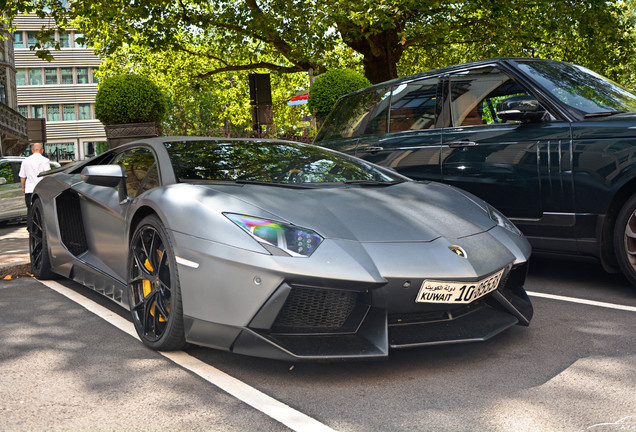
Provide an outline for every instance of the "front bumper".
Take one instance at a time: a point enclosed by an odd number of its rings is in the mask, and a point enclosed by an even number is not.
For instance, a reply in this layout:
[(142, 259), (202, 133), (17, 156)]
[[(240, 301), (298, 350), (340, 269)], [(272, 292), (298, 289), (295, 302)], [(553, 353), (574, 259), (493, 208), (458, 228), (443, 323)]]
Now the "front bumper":
[[(187, 341), (196, 344), (248, 355), (287, 360), (337, 360), (386, 358), (390, 350), (430, 345), (486, 340), (516, 324), (528, 325), (534, 311), (523, 288), (527, 272), (530, 249), (522, 238), (513, 238), (514, 244), (501, 244), (510, 238), (498, 231), (481, 233), (467, 238), (450, 240), (439, 238), (431, 242), (398, 244), (382, 243), (363, 244), (349, 241), (326, 240), (310, 258), (288, 258), (256, 253), (175, 233), (176, 255), (188, 261), (199, 263), (197, 268), (179, 266)], [(425, 274), (427, 278), (470, 282), (477, 281), (502, 269), (506, 269), (496, 290), (468, 304), (415, 303)], [(471, 259), (463, 259), (449, 252), (448, 246), (459, 244)]]
[[(420, 311), (412, 311), (410, 301), (407, 307), (400, 308), (398, 302), (387, 302), (385, 293), (397, 290), (394, 284), (401, 281), (389, 281), (385, 285), (356, 290), (349, 286), (312, 286), (283, 282), (246, 326), (232, 326), (186, 317), (187, 337), (190, 342), (247, 355), (291, 361), (324, 361), (378, 359), (387, 358), (390, 349), (401, 349), (433, 345), (467, 342), (484, 341), (517, 324), (528, 325), (533, 315), (532, 305), (523, 288), (528, 266), (524, 263), (507, 269), (498, 289), (470, 304), (458, 306), (426, 305), (418, 304)], [(410, 298), (414, 299), (417, 293), (412, 291)], [(415, 289), (420, 287), (414, 282)]]

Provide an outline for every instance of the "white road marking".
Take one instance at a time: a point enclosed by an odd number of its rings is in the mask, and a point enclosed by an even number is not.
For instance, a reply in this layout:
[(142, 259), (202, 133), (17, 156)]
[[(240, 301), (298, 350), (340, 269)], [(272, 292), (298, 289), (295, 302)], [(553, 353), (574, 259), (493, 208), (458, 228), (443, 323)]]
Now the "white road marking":
[(538, 297), (562, 301), (595, 306), (613, 309), (629, 311), (636, 312), (636, 307), (632, 306), (622, 305), (596, 301), (576, 298), (557, 295), (542, 293), (527, 291), (527, 294), (530, 296)]
[[(333, 429), (273, 398), (210, 365), (199, 360), (182, 351), (176, 352), (160, 352), (160, 354), (182, 367), (198, 375), (202, 378), (243, 402), (249, 405), (291, 429), (300, 432), (335, 432)], [(65, 296), (124, 332), (140, 340), (132, 323), (131, 322), (76, 292), (54, 281), (39, 281), (49, 288)]]

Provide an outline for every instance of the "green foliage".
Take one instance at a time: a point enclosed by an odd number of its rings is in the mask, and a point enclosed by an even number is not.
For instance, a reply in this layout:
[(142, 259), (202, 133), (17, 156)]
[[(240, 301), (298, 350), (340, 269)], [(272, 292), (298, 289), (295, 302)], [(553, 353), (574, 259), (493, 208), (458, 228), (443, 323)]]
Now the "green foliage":
[(304, 74), (311, 68), (318, 74), (334, 68), (360, 68), (373, 84), (402, 75), (465, 61), (504, 56), (542, 57), (582, 64), (627, 86), (636, 79), (636, 20), (634, 14), (634, 0), (410, 0), (228, 0), (211, 2), (206, 0), (181, 0), (177, 2), (150, 0), (93, 0), (67, 2), (60, 0), (6, 0), (5, 20), (24, 10), (43, 14), (44, 7), (51, 11), (51, 18), (64, 27), (71, 20), (71, 24), (83, 32), (87, 41), (103, 56), (114, 56), (121, 50), (138, 49), (172, 58), (181, 54), (197, 59), (195, 69), (181, 72), (197, 82), (215, 76), (242, 82), (241, 74), (247, 71), (280, 74)]
[(135, 74), (121, 74), (106, 79), (100, 82), (95, 103), (95, 116), (103, 123), (108, 125), (117, 124), (152, 122), (160, 123), (166, 112), (166, 99), (160, 88), (151, 79)]
[(431, 16), (434, 27), (424, 23), (415, 23), (407, 29), (406, 44), (408, 48), (398, 62), (398, 75), (403, 76), (418, 72), (470, 61), (499, 57), (533, 57), (566, 61), (582, 65), (629, 86), (629, 72), (636, 57), (636, 20), (633, 0), (561, 0), (557, 2), (549, 0), (509, 0), (490, 4), (489, 8), (476, 1), (460, 2), (457, 17)]
[[(125, 73), (134, 73), (146, 76), (151, 76), (169, 98), (168, 111), (162, 125), (164, 135), (234, 136), (239, 138), (252, 134), (248, 72), (242, 71), (199, 77), (210, 64), (205, 59), (179, 51), (169, 50), (151, 52), (144, 47), (138, 45), (121, 48), (103, 60), (99, 70), (99, 79), (103, 80), (110, 76)], [(302, 120), (309, 115), (306, 105), (294, 106), (287, 106), (288, 99), (298, 93), (305, 93), (309, 87), (309, 76), (305, 73), (292, 74), (272, 73), (271, 76), (274, 122), (273, 128), (268, 129), (268, 135), (272, 137), (292, 134), (306, 134), (310, 123)], [(262, 73), (268, 70), (256, 70)]]
[(333, 69), (317, 77), (310, 90), (308, 102), (308, 108), (316, 113), (319, 118), (325, 117), (331, 110), (339, 98), (349, 93), (366, 87), (370, 85), (370, 81), (359, 73), (349, 69)]

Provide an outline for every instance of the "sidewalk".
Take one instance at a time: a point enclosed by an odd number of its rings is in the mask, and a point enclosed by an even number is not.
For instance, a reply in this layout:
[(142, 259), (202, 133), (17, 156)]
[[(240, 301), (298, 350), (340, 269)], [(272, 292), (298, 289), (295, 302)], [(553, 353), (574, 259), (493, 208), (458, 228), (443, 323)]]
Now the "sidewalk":
[(20, 276), (25, 276), (31, 272), (29, 253), (28, 233), (25, 223), (15, 223), (0, 226), (0, 280), (10, 275), (13, 278)]

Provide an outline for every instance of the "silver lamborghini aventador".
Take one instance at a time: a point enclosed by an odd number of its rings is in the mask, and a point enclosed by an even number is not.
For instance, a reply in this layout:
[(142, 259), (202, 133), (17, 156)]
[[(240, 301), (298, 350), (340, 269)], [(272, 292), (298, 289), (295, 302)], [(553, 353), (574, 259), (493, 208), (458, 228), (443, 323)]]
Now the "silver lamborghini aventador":
[(393, 349), (467, 341), (484, 340), (516, 324), (528, 325), (534, 310), (523, 288), (531, 246), (503, 215), (483, 201), (454, 187), (432, 182), (417, 182), (370, 163), (319, 147), (284, 141), (212, 138), (162, 137), (126, 144), (87, 161), (47, 173), (34, 191), (30, 232), (30, 254), (34, 275), (41, 279), (63, 275), (108, 296), (128, 309), (142, 342), (156, 350), (175, 350), (191, 343), (243, 354), (289, 360), (331, 360), (384, 358)]

